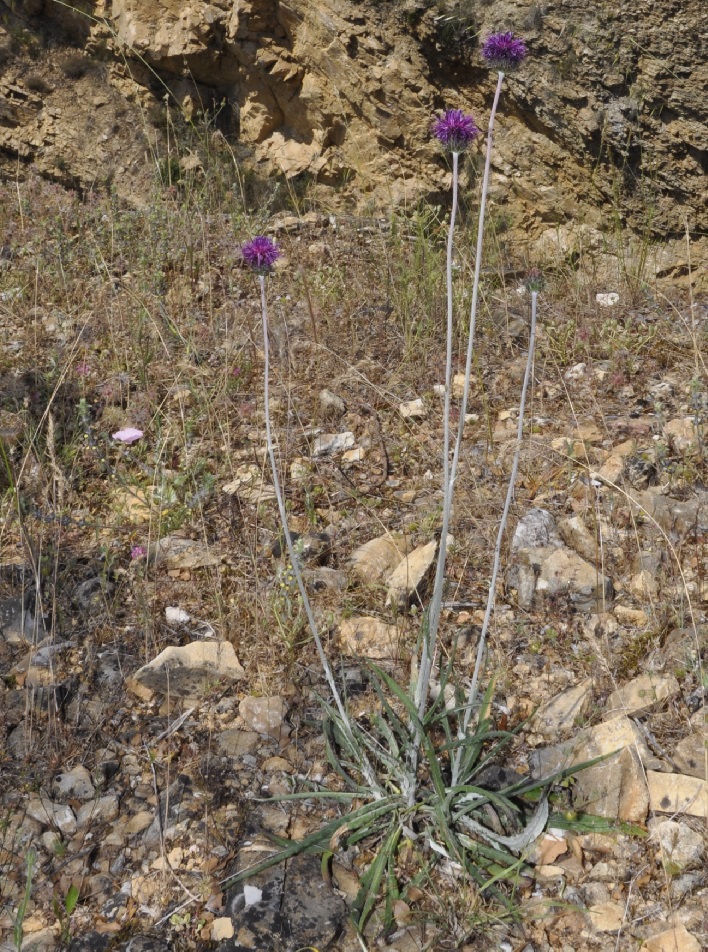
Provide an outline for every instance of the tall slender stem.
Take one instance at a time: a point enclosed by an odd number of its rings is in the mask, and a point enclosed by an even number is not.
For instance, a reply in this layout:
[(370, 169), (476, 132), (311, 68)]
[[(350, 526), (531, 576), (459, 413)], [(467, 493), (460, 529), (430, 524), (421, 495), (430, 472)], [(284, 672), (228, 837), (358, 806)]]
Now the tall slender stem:
[[(288, 554), (297, 583), (307, 619), (326, 679), (345, 730), (354, 749), (359, 749), (361, 745), (355, 745), (349, 718), (336, 685), (333, 674), (322, 643), (311, 607), (288, 525), (287, 515), (281, 490), (272, 438), (269, 402), (269, 382), (270, 370), (267, 307), (264, 275), (259, 274), (261, 300), (262, 326), (264, 346), (264, 389), (267, 450), (269, 456), (275, 493)], [(367, 783), (371, 787), (373, 795), (378, 798), (382, 795), (373, 770), (364, 752), (362, 750), (360, 767)]]
[[(492, 573), (489, 586), (487, 604), (478, 646), (472, 680), (461, 725), (458, 731), (458, 739), (463, 742), (467, 732), (477, 694), (477, 689), (483, 661), (487, 635), (495, 602), (496, 585), (501, 561), (501, 548), (512, 501), (517, 477), (521, 450), (526, 400), (531, 378), (534, 358), (538, 291), (531, 291), (532, 300), (528, 355), (520, 402), (516, 447), (510, 475), (505, 503), (497, 534)], [(463, 749), (461, 744), (457, 750), (454, 761), (451, 782), (453, 787), (457, 784)]]
[(475, 266), (470, 313), (470, 324), (465, 369), (463, 393), (458, 424), (458, 430), (451, 470), (451, 484), (454, 488), (462, 445), (466, 412), (468, 403), (475, 336), (482, 258), (485, 215), (490, 174), (494, 124), (504, 77), (504, 73), (500, 70), (498, 77), (487, 133), (487, 144), (478, 223)]
[[(504, 77), (504, 73), (500, 70), (487, 131), (487, 145), (478, 223), (475, 267), (470, 314), (470, 320), (463, 393), (452, 463), (450, 468), (449, 461), (449, 414), (451, 383), (451, 374), (446, 377), (445, 396), (444, 462), (443, 466), (444, 486), (443, 521), (433, 594), (430, 602), (427, 636), (424, 640), (415, 698), (419, 715), (421, 719), (427, 702), (429, 678), (435, 651), (442, 607), (444, 572), (447, 551), (447, 538), (451, 516), (452, 504), (464, 431), (464, 426), (469, 393), (481, 270), (486, 206), (490, 174), (494, 124)], [(452, 236), (457, 197), (457, 164), (455, 160), (453, 182), (453, 213), (448, 238), (447, 278), (448, 298), (448, 354), (451, 346), (452, 332), (451, 318), (452, 300)]]
[(447, 335), (444, 404), (443, 471), (443, 524), (439, 547), (434, 585), (428, 618), (427, 631), (424, 631), (421, 658), (416, 687), (415, 700), (418, 715), (421, 720), (427, 703), (430, 675), (434, 657), (441, 610), (447, 545), (447, 537), (452, 499), (452, 486), (450, 478), (450, 416), (452, 373), (452, 348), (454, 311), (452, 269), (455, 224), (458, 204), (459, 153), (453, 151), (452, 204), (447, 242), (446, 276), (447, 280)]

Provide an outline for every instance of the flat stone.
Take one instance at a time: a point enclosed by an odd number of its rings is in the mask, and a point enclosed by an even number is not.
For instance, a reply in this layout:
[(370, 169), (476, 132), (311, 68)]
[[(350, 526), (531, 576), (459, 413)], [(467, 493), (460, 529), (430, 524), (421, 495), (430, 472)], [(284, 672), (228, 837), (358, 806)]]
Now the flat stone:
[(649, 806), (649, 797), (642, 763), (634, 747), (627, 747), (619, 753), (602, 762), (582, 770), (576, 775), (573, 790), (573, 802), (576, 809), (598, 816), (630, 822), (641, 823), (646, 819)]
[(592, 928), (598, 932), (613, 932), (622, 928), (625, 920), (626, 908), (624, 904), (611, 901), (607, 901), (596, 905), (590, 906), (588, 910), (588, 917)]
[(350, 562), (352, 570), (357, 577), (366, 584), (372, 584), (380, 582), (394, 570), (406, 555), (406, 547), (404, 538), (387, 534), (371, 540), (358, 547), (351, 555)]
[(90, 800), (95, 796), (95, 790), (89, 772), (83, 765), (78, 765), (73, 768), (54, 777), (52, 788), (54, 795), (60, 798), (75, 798), (81, 800)]
[(193, 697), (201, 695), (210, 685), (223, 680), (234, 682), (244, 677), (245, 673), (236, 656), (233, 646), (230, 642), (193, 642), (182, 647), (169, 646), (148, 664), (139, 669), (134, 676), (135, 681), (153, 691), (178, 697)]
[(404, 612), (413, 599), (421, 600), (427, 584), (430, 572), (434, 564), (438, 545), (436, 539), (415, 549), (401, 561), (388, 578), (387, 583), (387, 590), (386, 607), (394, 607)]
[(427, 415), (427, 409), (422, 398), (417, 398), (413, 400), (404, 402), (399, 405), (399, 414), (405, 419), (424, 419)]
[(578, 610), (585, 612), (599, 612), (611, 597), (613, 589), (611, 581), (600, 573), (596, 567), (565, 545), (558, 548), (524, 548), (516, 551), (513, 564), (507, 576), (507, 585), (516, 590), (519, 607), (525, 610), (532, 609), (539, 597), (567, 595)]
[(607, 482), (608, 484), (615, 485), (619, 483), (624, 473), (625, 461), (621, 455), (610, 455), (604, 462), (596, 474), (592, 474), (601, 480)]
[(142, 810), (132, 816), (124, 826), (123, 831), (129, 836), (137, 835), (141, 833), (150, 826), (154, 818), (154, 814), (152, 811)]
[(354, 447), (355, 443), (355, 437), (353, 432), (346, 431), (342, 433), (327, 433), (321, 434), (315, 438), (312, 453), (312, 457), (320, 457), (330, 455), (335, 455)]
[(699, 440), (695, 419), (690, 417), (676, 418), (666, 423), (663, 428), (663, 433), (671, 447), (676, 453), (683, 455), (690, 455), (697, 452)]
[(582, 519), (578, 516), (564, 518), (558, 521), (558, 529), (564, 543), (585, 559), (595, 563), (599, 554), (599, 546), (594, 534), (590, 532)]
[(673, 814), (684, 814), (701, 817), (708, 817), (708, 781), (694, 777), (678, 774), (671, 774), (648, 770), (647, 779), (651, 809), (656, 812)]
[(671, 820), (657, 819), (649, 820), (648, 827), (652, 837), (652, 841), (657, 843), (659, 851), (659, 859), (664, 863), (670, 866), (669, 872), (673, 875), (686, 869), (701, 868), (705, 851), (705, 845), (703, 833), (693, 830), (687, 823)]
[(642, 946), (642, 952), (701, 952), (701, 947), (698, 940), (693, 935), (689, 933), (683, 925), (679, 925), (645, 940)]
[(220, 752), (226, 756), (235, 757), (241, 757), (254, 751), (260, 743), (260, 736), (256, 731), (231, 728), (221, 732), (217, 738), (217, 745)]
[(221, 552), (199, 541), (180, 537), (175, 535), (169, 535), (149, 545), (148, 558), (158, 564), (166, 564), (167, 570), (184, 569), (193, 569), (221, 564), (222, 556)]
[(288, 730), (283, 723), (288, 708), (284, 699), (280, 697), (259, 697), (247, 696), (239, 703), (239, 712), (247, 728), (259, 734), (279, 738), (283, 734), (287, 734)]
[(77, 814), (77, 828), (82, 829), (95, 823), (106, 823), (111, 822), (116, 819), (119, 813), (119, 804), (117, 795), (110, 794), (101, 797), (96, 800), (83, 804)]
[(394, 659), (398, 654), (400, 635), (396, 626), (387, 624), (375, 617), (365, 616), (347, 619), (340, 625), (335, 638), (335, 644), (343, 654), (358, 657), (365, 657), (373, 659)]
[(31, 798), (27, 804), (27, 814), (45, 827), (57, 827), (63, 834), (72, 835), (76, 832), (77, 826), (76, 818), (71, 808), (67, 805), (55, 802), (43, 797), (43, 798)]
[(592, 679), (586, 679), (579, 684), (565, 690), (541, 706), (534, 716), (529, 728), (550, 740), (554, 740), (561, 736), (577, 729), (576, 723), (578, 718), (582, 715), (590, 700), (592, 692)]
[(677, 694), (680, 689), (677, 679), (672, 675), (667, 676), (652, 673), (641, 675), (614, 692), (606, 699), (604, 720), (615, 718), (619, 712), (629, 716), (647, 713), (657, 706), (664, 700)]
[(230, 917), (218, 917), (211, 922), (211, 935), (212, 941), (218, 941), (232, 938), (235, 933), (233, 922)]
[(673, 761), (683, 774), (707, 780), (707, 761), (708, 737), (700, 730), (689, 735), (678, 743), (672, 753)]

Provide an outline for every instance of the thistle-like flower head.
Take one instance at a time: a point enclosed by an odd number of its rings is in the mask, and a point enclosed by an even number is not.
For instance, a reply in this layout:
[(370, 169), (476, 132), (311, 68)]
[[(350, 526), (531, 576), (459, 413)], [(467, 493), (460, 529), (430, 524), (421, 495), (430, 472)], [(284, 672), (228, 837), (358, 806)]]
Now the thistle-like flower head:
[(471, 116), (458, 109), (446, 110), (443, 116), (439, 117), (433, 122), (432, 129), (433, 134), (448, 152), (460, 153), (465, 151), (471, 143), (479, 134), (479, 130)]
[(243, 259), (250, 268), (257, 273), (263, 275), (269, 272), (276, 261), (282, 255), (276, 243), (270, 237), (257, 236), (243, 245), (241, 251)]
[(532, 268), (528, 271), (525, 283), (526, 287), (529, 292), (539, 292), (543, 290), (545, 286), (545, 280), (541, 271), (537, 268)]
[(525, 42), (519, 38), (515, 38), (513, 32), (502, 32), (492, 34), (483, 42), (481, 53), (483, 59), (492, 67), (502, 72), (508, 72), (518, 67), (525, 58), (528, 51)]

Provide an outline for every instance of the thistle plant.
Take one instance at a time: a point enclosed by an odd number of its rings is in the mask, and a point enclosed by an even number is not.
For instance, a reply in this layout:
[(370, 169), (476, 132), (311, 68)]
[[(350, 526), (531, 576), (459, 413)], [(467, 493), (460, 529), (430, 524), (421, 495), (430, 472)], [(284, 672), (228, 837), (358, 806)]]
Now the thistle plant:
[[(452, 259), (458, 199), (459, 158), (479, 133), (473, 119), (459, 110), (450, 110), (433, 123), (432, 133), (452, 155), (452, 206), (447, 243), (447, 331), (443, 468), (443, 525), (433, 597), (424, 618), (417, 675), (405, 689), (380, 667), (365, 662), (375, 700), (368, 715), (351, 718), (335, 680), (314, 619), (288, 523), (278, 473), (269, 410), (270, 369), (266, 291), (266, 277), (281, 254), (275, 242), (262, 236), (242, 246), (243, 259), (259, 279), (264, 347), (264, 394), (267, 449), (287, 553), (333, 702), (322, 701), (325, 715), (323, 725), (327, 758), (342, 787), (334, 791), (301, 777), (302, 790), (278, 799), (295, 801), (316, 798), (347, 804), (353, 808), (298, 842), (281, 841), (281, 851), (221, 883), (227, 887), (304, 851), (322, 852), (325, 858), (337, 849), (350, 849), (365, 840), (376, 843), (374, 858), (364, 873), (351, 912), (360, 930), (384, 892), (384, 922), (392, 922), (394, 901), (405, 898), (408, 887), (418, 887), (441, 857), (459, 868), (483, 892), (513, 912), (513, 901), (497, 886), (500, 880), (514, 881), (525, 869), (522, 852), (542, 831), (549, 817), (548, 792), (551, 783), (582, 768), (574, 767), (542, 780), (505, 776), (501, 784), (491, 781), (488, 774), (523, 724), (510, 731), (496, 730), (490, 714), (495, 682), (492, 677), (478, 705), (477, 694), (501, 557), (501, 547), (518, 471), (525, 408), (533, 364), (538, 294), (543, 283), (539, 273), (530, 274), (531, 320), (527, 366), (521, 395), (517, 443), (503, 515), (499, 527), (484, 623), (469, 692), (454, 680), (454, 650), (445, 665), (439, 665), (440, 690), (432, 698), (429, 691), (440, 621), (447, 534), (462, 439), (475, 324), (491, 146), (492, 114), (487, 144), (487, 157), (478, 229), (477, 250), (464, 399), (451, 464), (449, 427), (452, 367), (453, 300)], [(420, 861), (420, 873), (407, 884), (399, 883), (398, 851), (405, 841)], [(498, 50), (494, 62), (501, 62)]]

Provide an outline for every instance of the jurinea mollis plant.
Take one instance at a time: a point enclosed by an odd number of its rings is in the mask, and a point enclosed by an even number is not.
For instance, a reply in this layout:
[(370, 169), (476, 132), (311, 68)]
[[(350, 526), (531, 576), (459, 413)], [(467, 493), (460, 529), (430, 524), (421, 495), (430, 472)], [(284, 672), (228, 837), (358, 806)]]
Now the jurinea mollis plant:
[[(443, 664), (438, 647), (448, 527), (462, 442), (474, 337), (493, 124), (503, 74), (501, 70), (487, 135), (487, 155), (481, 198), (464, 393), (451, 463), (449, 427), (453, 329), (452, 260), (458, 184), (458, 159), (480, 134), (474, 119), (459, 109), (450, 109), (432, 122), (432, 134), (453, 159), (453, 196), (447, 247), (447, 350), (443, 460), (443, 523), (433, 595), (425, 612), (411, 682), (404, 686), (371, 662), (367, 666), (375, 702), (368, 717), (352, 717), (332, 672), (311, 607), (288, 523), (278, 472), (269, 411), (270, 372), (266, 280), (281, 251), (269, 237), (256, 237), (242, 247), (243, 262), (257, 275), (260, 286), (264, 353), (264, 401), (267, 448), (285, 542), (309, 626), (330, 691), (330, 699), (322, 699), (327, 758), (343, 789), (331, 790), (301, 778), (302, 791), (279, 798), (283, 800), (329, 799), (350, 809), (298, 842), (281, 841), (282, 851), (222, 883), (229, 886), (303, 851), (321, 852), (325, 863), (336, 849), (349, 849), (364, 841), (373, 844), (374, 858), (362, 876), (351, 914), (360, 931), (383, 895), (383, 926), (391, 924), (394, 900), (406, 898), (408, 889), (424, 881), (432, 867), (441, 861), (514, 913), (513, 897), (501, 882), (514, 880), (524, 872), (523, 851), (542, 831), (549, 817), (548, 794), (551, 784), (580, 768), (575, 768), (540, 781), (498, 773), (493, 767), (523, 725), (511, 731), (496, 730), (490, 714), (495, 682), (491, 678), (480, 702), (476, 690), (483, 671), (486, 635), (493, 609), (503, 536), (513, 494), (523, 432), (524, 412), (533, 363), (538, 295), (542, 285), (540, 273), (530, 274), (531, 316), (527, 365), (521, 395), (516, 448), (503, 515), (500, 523), (486, 610), (474, 671), (468, 684), (455, 678), (454, 649)], [(498, 68), (524, 59), (526, 46), (508, 34), (498, 34), (485, 57)], [(399, 852), (404, 845), (420, 862), (419, 875), (401, 882)], [(436, 691), (428, 690), (435, 679)]]

